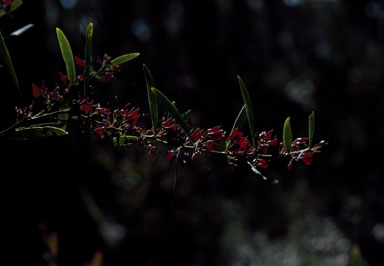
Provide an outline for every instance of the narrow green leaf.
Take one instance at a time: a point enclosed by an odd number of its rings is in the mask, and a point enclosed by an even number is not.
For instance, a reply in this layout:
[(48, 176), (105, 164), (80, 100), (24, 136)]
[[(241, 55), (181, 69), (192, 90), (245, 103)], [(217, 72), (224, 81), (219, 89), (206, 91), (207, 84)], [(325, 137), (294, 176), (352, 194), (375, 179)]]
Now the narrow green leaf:
[(93, 23), (89, 23), (88, 28), (87, 26), (86, 37), (85, 54), (85, 58), (84, 77), (84, 97), (88, 97), (89, 93), (89, 79), (91, 68), (91, 58), (92, 48), (93, 28)]
[(308, 135), (309, 141), (309, 147), (311, 147), (313, 142), (313, 140), (315, 129), (315, 113), (316, 112), (312, 111), (308, 118), (308, 129), (309, 137)]
[(245, 85), (240, 76), (237, 76), (239, 85), (240, 87), (244, 103), (246, 112), (246, 114), (248, 121), (251, 135), (252, 145), (255, 146), (256, 146), (256, 141), (255, 137), (256, 133), (255, 128), (254, 114), (250, 97), (247, 89)]
[(126, 62), (130, 61), (134, 59), (140, 55), (140, 53), (132, 53), (128, 54), (122, 55), (110, 61), (110, 66), (113, 66), (125, 63)]
[(19, 96), (21, 102), (21, 97), (22, 97), (18, 81), (12, 62), (9, 52), (5, 43), (2, 35), (0, 31), (0, 62), (4, 67), (7, 72), (12, 82), (14, 89), (16, 89)]
[(246, 113), (245, 105), (244, 104), (240, 111), (236, 119), (232, 128), (231, 132), (237, 128), (239, 130), (241, 130), (246, 119), (247, 118)]
[(124, 136), (114, 137), (113, 140), (113, 145), (116, 146), (125, 146), (130, 145), (137, 141), (138, 137), (136, 136), (126, 135), (122, 135)]
[(27, 140), (31, 138), (50, 137), (57, 136), (63, 136), (68, 135), (68, 132), (61, 128), (56, 127), (52, 126), (32, 126), (28, 127), (20, 127), (15, 129), (16, 133), (16, 138), (20, 139)]
[(290, 117), (287, 117), (285, 121), (283, 131), (283, 143), (286, 150), (289, 153), (291, 149), (292, 141), (292, 130), (290, 122)]
[(148, 99), (149, 108), (151, 116), (152, 124), (152, 130), (155, 135), (158, 123), (158, 104), (156, 96), (156, 94), (150, 89), (155, 86), (152, 76), (149, 70), (145, 64), (143, 64), (143, 68), (146, 84)]
[(10, 10), (10, 12), (12, 12), (19, 8), (23, 3), (23, 1), (21, 0), (14, 0), (12, 3)]
[(160, 91), (153, 87), (150, 89), (155, 93), (158, 100), (171, 115), (186, 133), (188, 137), (192, 140), (188, 127), (185, 121), (182, 117), (176, 106), (172, 104), (172, 102)]
[(350, 253), (350, 266), (363, 266), (362, 258), (360, 252), (359, 247), (357, 246), (353, 246)]
[[(69, 118), (69, 114), (67, 113), (61, 113), (59, 114), (58, 115), (58, 123), (64, 131), (65, 130), (66, 130)], [(60, 109), (64, 109), (66, 108), (62, 108)]]
[(188, 109), (187, 111), (182, 114), (181, 115), (184, 120), (186, 119), (191, 112), (191, 109)]
[(56, 30), (57, 36), (61, 51), (66, 67), (67, 73), (68, 78), (70, 82), (70, 85), (74, 85), (76, 82), (76, 73), (74, 59), (72, 51), (69, 43), (66, 37), (62, 31), (58, 28), (56, 28)]

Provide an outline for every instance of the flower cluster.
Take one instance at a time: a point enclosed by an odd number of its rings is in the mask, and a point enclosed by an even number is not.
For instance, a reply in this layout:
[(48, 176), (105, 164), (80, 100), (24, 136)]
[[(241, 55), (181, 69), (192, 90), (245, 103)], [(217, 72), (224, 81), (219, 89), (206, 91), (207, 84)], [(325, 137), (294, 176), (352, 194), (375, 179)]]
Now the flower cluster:
[(314, 154), (320, 152), (322, 147), (329, 144), (327, 142), (323, 140), (321, 141), (317, 144), (312, 147), (309, 146), (308, 142), (308, 138), (297, 138), (292, 142), (290, 151), (288, 153), (283, 143), (280, 143), (280, 152), (279, 150), (280, 155), (285, 156), (283, 155), (288, 155), (291, 157), (290, 161), (288, 165), (288, 169), (292, 169), (292, 163), (295, 161), (301, 161), (306, 165), (311, 165), (312, 163)]

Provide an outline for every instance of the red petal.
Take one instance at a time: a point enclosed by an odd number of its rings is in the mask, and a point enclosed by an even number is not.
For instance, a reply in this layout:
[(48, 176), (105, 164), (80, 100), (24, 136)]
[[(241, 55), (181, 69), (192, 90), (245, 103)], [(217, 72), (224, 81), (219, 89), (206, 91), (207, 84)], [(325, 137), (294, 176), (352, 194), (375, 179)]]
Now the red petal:
[(167, 120), (162, 123), (162, 127), (169, 127), (171, 122), (171, 119), (169, 119)]
[(290, 161), (287, 167), (288, 167), (288, 170), (291, 170), (292, 168), (292, 161)]
[(313, 160), (313, 158), (303, 158), (303, 161), (305, 165), (311, 165)]
[(75, 64), (80, 67), (84, 67), (85, 65), (85, 61), (81, 59), (77, 56), (75, 56)]
[(102, 136), (104, 133), (104, 128), (103, 127), (95, 129), (95, 133), (99, 135), (100, 136)]
[(91, 111), (93, 107), (93, 104), (85, 104), (80, 106), (80, 110), (81, 110), (87, 113)]
[(278, 142), (278, 140), (277, 139), (273, 139), (266, 142), (271, 146), (276, 146)]
[(239, 131), (237, 128), (235, 129), (231, 132), (230, 137), (229, 135), (230, 140), (234, 140), (232, 139), (236, 137), (239, 135)]
[(5, 5), (7, 6), (11, 6), (13, 1), (14, 0), (5, 0)]
[(103, 114), (108, 114), (110, 110), (106, 108), (96, 108), (96, 111)]
[(208, 140), (205, 144), (206, 149), (208, 152), (212, 151), (212, 148), (217, 145), (213, 140)]
[(306, 153), (305, 153), (302, 155), (303, 159), (308, 159), (313, 157), (314, 152), (308, 152)]
[(216, 127), (208, 129), (208, 134), (219, 134), (221, 130), (220, 131), (220, 126), (216, 126)]
[(60, 73), (59, 74), (61, 82), (65, 85), (67, 85), (68, 81), (68, 79), (67, 75)]
[(167, 159), (170, 160), (172, 159), (174, 152), (174, 150), (170, 150), (172, 151), (168, 151), (167, 155)]
[(32, 84), (32, 94), (34, 98), (39, 98), (41, 96), (41, 92), (39, 87), (33, 83)]
[(273, 129), (271, 130), (270, 131), (266, 133), (265, 140), (270, 140), (272, 136), (273, 132)]

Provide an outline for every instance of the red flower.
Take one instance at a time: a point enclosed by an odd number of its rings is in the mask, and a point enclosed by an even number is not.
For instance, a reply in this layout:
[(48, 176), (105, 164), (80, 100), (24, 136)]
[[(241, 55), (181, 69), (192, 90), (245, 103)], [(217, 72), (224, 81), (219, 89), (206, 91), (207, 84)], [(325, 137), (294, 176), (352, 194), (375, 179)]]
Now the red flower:
[(64, 86), (65, 84), (65, 87), (68, 83), (68, 79), (67, 75), (63, 74), (64, 73), (59, 73), (60, 79)]
[(107, 114), (111, 111), (109, 109), (105, 108), (96, 108), (96, 112), (98, 112), (103, 114)]
[(171, 160), (175, 152), (174, 150), (169, 150), (171, 151), (168, 151), (167, 155), (167, 159), (170, 160)]
[(104, 133), (104, 127), (99, 127), (101, 128), (96, 128), (95, 131), (95, 133), (99, 135), (100, 136), (102, 136)]
[(206, 149), (208, 152), (212, 151), (213, 147), (216, 147), (217, 146), (216, 142), (212, 140), (209, 140), (205, 142), (204, 145)]
[(80, 106), (80, 110), (84, 111), (85, 113), (89, 113), (92, 109), (93, 108), (93, 104), (84, 104)]
[(75, 56), (75, 62), (76, 66), (80, 67), (84, 67), (85, 65), (85, 61), (81, 59), (77, 56)]
[(34, 98), (39, 98), (41, 96), (41, 92), (39, 87), (33, 83), (32, 84), (32, 94)]
[(305, 165), (311, 165), (311, 164), (313, 160), (313, 156), (314, 152), (307, 152), (303, 154), (300, 159), (304, 162)]

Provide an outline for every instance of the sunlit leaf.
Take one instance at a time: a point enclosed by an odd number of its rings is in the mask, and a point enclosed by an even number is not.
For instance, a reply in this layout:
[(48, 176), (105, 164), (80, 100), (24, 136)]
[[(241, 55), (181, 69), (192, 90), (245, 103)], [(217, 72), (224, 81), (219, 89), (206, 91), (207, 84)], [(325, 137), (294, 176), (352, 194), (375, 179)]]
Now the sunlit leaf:
[(134, 143), (138, 140), (138, 138), (137, 136), (123, 135), (124, 136), (114, 137), (113, 140), (113, 145), (116, 146), (125, 146), (130, 145)]
[(158, 123), (158, 104), (156, 96), (156, 94), (150, 89), (155, 86), (152, 76), (149, 70), (145, 64), (143, 64), (143, 68), (146, 84), (148, 99), (149, 108), (151, 116), (152, 126), (152, 130), (155, 135)]
[(14, 0), (12, 3), (10, 10), (10, 12), (12, 12), (19, 8), (23, 3), (23, 1), (21, 0)]
[[(69, 114), (66, 112), (64, 113), (62, 113), (58, 114), (58, 124), (62, 126), (60, 127), (64, 130), (66, 130), (69, 118)], [(65, 109), (66, 108), (61, 108), (61, 110)]]
[(89, 23), (88, 28), (87, 26), (86, 37), (85, 54), (85, 58), (84, 77), (84, 97), (87, 97), (89, 94), (89, 79), (91, 68), (91, 58), (92, 48), (93, 28), (93, 23)]
[(68, 132), (64, 129), (53, 126), (45, 126), (37, 125), (39, 126), (21, 127), (15, 129), (16, 133), (16, 138), (19, 139), (25, 140), (38, 138), (42, 137), (46, 137), (63, 136), (68, 135)]
[(251, 135), (252, 145), (256, 147), (256, 143), (255, 134), (256, 136), (255, 127), (254, 114), (252, 105), (250, 97), (247, 89), (245, 85), (240, 76), (237, 76), (239, 85), (240, 87), (244, 103), (246, 112), (246, 114), (248, 121)]
[(289, 153), (291, 149), (292, 141), (292, 130), (290, 122), (290, 117), (289, 117), (287, 118), (286, 118), (283, 129), (283, 143), (286, 150)]
[(312, 111), (308, 118), (308, 130), (309, 136), (308, 134), (309, 143), (309, 147), (311, 147), (313, 142), (313, 140), (315, 129), (315, 113), (316, 112)]
[(350, 253), (350, 266), (363, 266), (362, 258), (360, 252), (359, 247), (357, 246), (353, 246)]
[(247, 118), (246, 113), (245, 105), (244, 104), (240, 111), (236, 119), (232, 128), (231, 132), (237, 128), (239, 130), (241, 130), (246, 119)]
[(21, 101), (21, 92), (19, 86), (18, 80), (14, 69), (10, 55), (1, 33), (0, 31), (0, 62), (4, 67), (8, 74), (12, 82), (14, 89), (18, 91), (17, 92)]
[(155, 93), (158, 100), (176, 121), (185, 132), (190, 139), (191, 141), (192, 139), (188, 127), (185, 121), (182, 117), (176, 106), (160, 91), (152, 86), (151, 90)]
[(128, 54), (122, 55), (110, 61), (110, 66), (113, 66), (125, 63), (126, 62), (130, 61), (134, 59), (140, 55), (140, 53), (132, 53)]
[(66, 67), (68, 79), (70, 81), (70, 85), (74, 85), (76, 82), (76, 73), (74, 59), (71, 47), (66, 37), (62, 31), (58, 28), (56, 28), (56, 30), (57, 36), (61, 51)]

